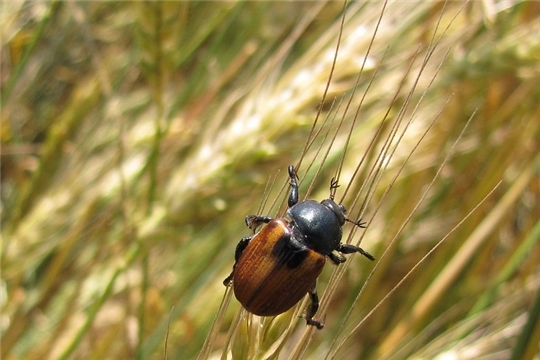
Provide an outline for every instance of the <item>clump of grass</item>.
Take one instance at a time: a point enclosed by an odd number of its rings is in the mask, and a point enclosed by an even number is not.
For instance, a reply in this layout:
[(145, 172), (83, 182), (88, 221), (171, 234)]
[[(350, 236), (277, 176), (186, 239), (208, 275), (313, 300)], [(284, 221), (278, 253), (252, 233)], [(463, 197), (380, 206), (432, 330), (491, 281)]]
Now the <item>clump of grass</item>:
[[(388, 3), (371, 47), (372, 37), (382, 10), (380, 2), (348, 5), (339, 54), (312, 145), (304, 152), (333, 61), (340, 25), (342, 4), (292, 2), (276, 8), (264, 3), (147, 2), (143, 3), (55, 2), (51, 3), (7, 3), (2, 14), (2, 337), (1, 354), (7, 358), (163, 358), (166, 338), (168, 358), (196, 358), (213, 328), (205, 356), (244, 358), (435, 358), (455, 354), (463, 358), (534, 354), (539, 334), (530, 330), (538, 323), (533, 306), (538, 294), (538, 252), (540, 95), (537, 84), (540, 71), (539, 9), (534, 2), (497, 4), (487, 8), (478, 3)], [(325, 198), (345, 148), (338, 197), (350, 209), (350, 217), (367, 219), (369, 228), (349, 238), (378, 257), (376, 266), (355, 256), (337, 270), (328, 265), (319, 282), (325, 328), (318, 332), (304, 326), (302, 305), (274, 319), (260, 319), (246, 313), (221, 283), (231, 269), (236, 242), (248, 233), (242, 218), (249, 213), (280, 214), (286, 181), (285, 167), (304, 158), (299, 169), (302, 193), (316, 199)], [(342, 116), (354, 89), (347, 116)], [(384, 147), (395, 128), (393, 140)]]

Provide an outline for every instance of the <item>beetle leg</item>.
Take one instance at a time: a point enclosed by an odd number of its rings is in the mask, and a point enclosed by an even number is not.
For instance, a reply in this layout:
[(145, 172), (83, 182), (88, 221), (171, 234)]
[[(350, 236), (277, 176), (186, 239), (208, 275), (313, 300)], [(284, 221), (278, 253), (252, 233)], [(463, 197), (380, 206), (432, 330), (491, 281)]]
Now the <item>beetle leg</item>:
[(247, 247), (248, 243), (252, 240), (253, 236), (248, 236), (250, 237), (245, 237), (240, 240), (236, 247), (235, 254), (235, 263), (233, 264), (233, 268), (231, 273), (222, 283), (226, 286), (230, 286), (232, 283), (233, 278), (235, 269), (237, 265), (237, 263), (246, 247)]
[(322, 329), (324, 325), (320, 320), (314, 319), (314, 317), (319, 307), (319, 300), (316, 288), (316, 282), (315, 282), (309, 292), (311, 303), (309, 307), (305, 316), (307, 325), (315, 326), (318, 330)]
[(338, 265), (346, 261), (345, 257), (342, 257), (344, 256), (333, 253), (331, 253), (327, 255), (330, 259), (335, 265)]
[(375, 260), (375, 258), (370, 254), (359, 247), (353, 245), (347, 244), (340, 244), (338, 248), (336, 250), (344, 254), (350, 254), (355, 253), (357, 252), (371, 260)]
[(260, 226), (263, 223), (268, 223), (273, 220), (273, 218), (268, 216), (252, 215), (248, 215), (245, 219), (245, 223), (247, 227), (255, 232), (256, 228)]
[(290, 185), (291, 187), (288, 200), (288, 206), (291, 207), (298, 203), (299, 193), (298, 187), (297, 176), (293, 165), (288, 166), (288, 170), (290, 181)]
[(361, 219), (356, 221), (346, 218), (345, 221), (346, 221), (355, 225), (361, 228), (366, 228), (366, 222), (362, 221)]
[(332, 200), (334, 200), (336, 190), (339, 186), (338, 181), (334, 178), (332, 178), (330, 184), (330, 197), (328, 197)]

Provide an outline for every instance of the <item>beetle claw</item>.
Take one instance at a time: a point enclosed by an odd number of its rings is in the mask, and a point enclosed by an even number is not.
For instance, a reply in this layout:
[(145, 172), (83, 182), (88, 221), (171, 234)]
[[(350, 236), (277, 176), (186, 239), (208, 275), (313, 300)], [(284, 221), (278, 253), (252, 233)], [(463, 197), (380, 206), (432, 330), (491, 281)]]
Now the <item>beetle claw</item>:
[(223, 281), (223, 285), (227, 287), (230, 287), (232, 284), (232, 278), (233, 278), (232, 274), (230, 275)]
[(307, 325), (313, 326), (320, 330), (324, 327), (324, 320), (322, 321), (317, 320), (317, 319), (312, 318), (310, 319), (306, 319)]
[(355, 225), (361, 228), (366, 228), (366, 224), (368, 224), (364, 221), (363, 221), (360, 219), (356, 221), (347, 218), (344, 220)]

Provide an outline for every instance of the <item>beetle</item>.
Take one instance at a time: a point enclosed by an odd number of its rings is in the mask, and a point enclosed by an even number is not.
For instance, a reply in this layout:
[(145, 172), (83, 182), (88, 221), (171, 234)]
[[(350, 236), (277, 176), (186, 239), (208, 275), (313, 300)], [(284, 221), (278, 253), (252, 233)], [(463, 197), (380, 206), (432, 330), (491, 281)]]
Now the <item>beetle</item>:
[(223, 282), (225, 286), (233, 286), (235, 296), (245, 309), (258, 316), (274, 316), (286, 312), (309, 293), (311, 302), (304, 316), (308, 325), (314, 326), (318, 329), (322, 329), (324, 325), (321, 321), (314, 318), (319, 306), (319, 300), (316, 288), (316, 281), (322, 271), (328, 257), (336, 266), (346, 261), (344, 254), (359, 253), (371, 260), (376, 260), (373, 256), (359, 247), (341, 243), (343, 224), (350, 222), (360, 227), (365, 227), (363, 222), (355, 222), (346, 218), (346, 207), (333, 201), (338, 184), (333, 178), (330, 185), (330, 197), (320, 202), (312, 200), (298, 201), (299, 195), (298, 179), (293, 164), (288, 169), (290, 188), (286, 218), (273, 218), (268, 216), (248, 215), (245, 220), (246, 226), (255, 232), (261, 225), (266, 224), (258, 233), (240, 239), (235, 251), (235, 261), (232, 272)]

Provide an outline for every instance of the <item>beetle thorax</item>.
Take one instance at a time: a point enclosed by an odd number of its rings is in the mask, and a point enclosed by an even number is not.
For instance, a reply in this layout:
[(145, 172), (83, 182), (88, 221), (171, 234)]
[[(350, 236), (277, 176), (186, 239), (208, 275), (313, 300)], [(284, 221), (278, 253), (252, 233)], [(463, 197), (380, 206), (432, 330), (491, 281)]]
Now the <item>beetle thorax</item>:
[[(287, 214), (292, 222), (293, 232), (293, 236), (310, 248), (324, 255), (328, 255), (338, 247), (340, 243), (342, 235), (342, 228), (345, 216), (341, 208), (331, 200), (327, 199), (321, 203), (311, 200), (300, 202), (294, 205), (287, 210)], [(329, 206), (330, 201), (335, 207)]]

